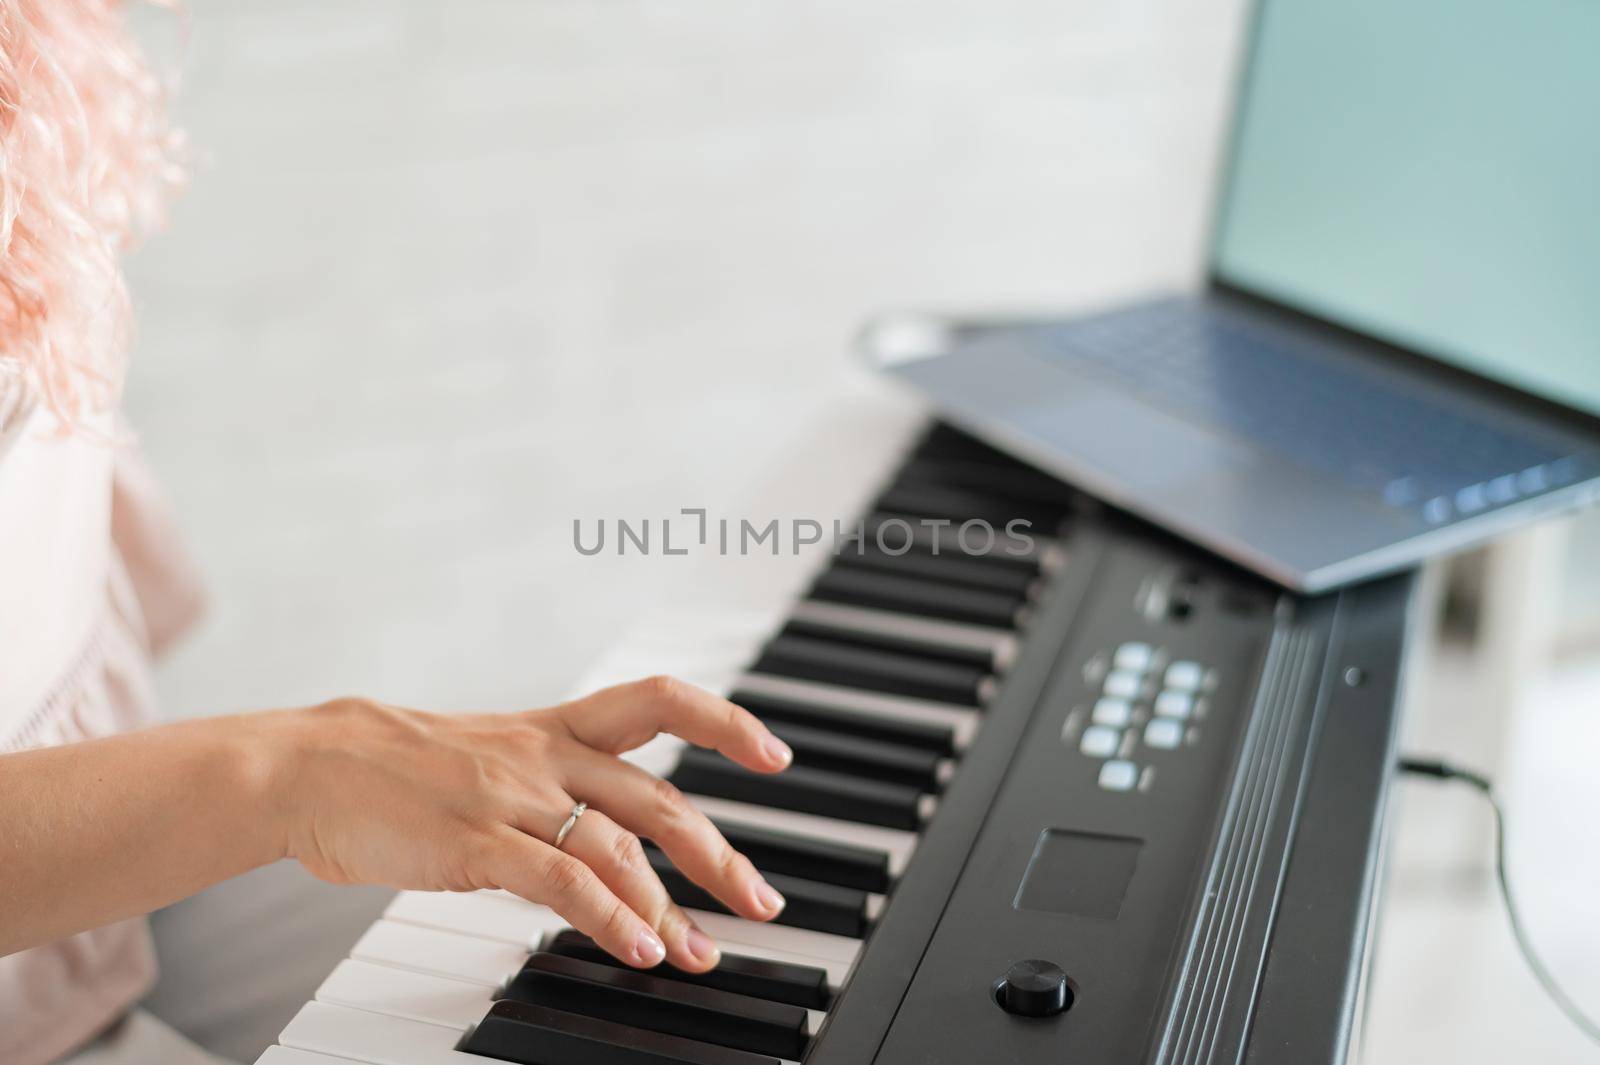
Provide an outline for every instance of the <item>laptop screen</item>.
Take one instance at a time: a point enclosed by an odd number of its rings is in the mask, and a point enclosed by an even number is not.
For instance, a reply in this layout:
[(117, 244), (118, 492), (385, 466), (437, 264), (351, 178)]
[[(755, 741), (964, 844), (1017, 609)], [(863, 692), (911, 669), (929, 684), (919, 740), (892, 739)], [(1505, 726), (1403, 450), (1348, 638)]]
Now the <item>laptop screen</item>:
[(1231, 164), (1213, 251), (1213, 270), (1221, 281), (1566, 405), (1600, 415), (1600, 0), (1261, 0), (1253, 50), (1243, 84)]

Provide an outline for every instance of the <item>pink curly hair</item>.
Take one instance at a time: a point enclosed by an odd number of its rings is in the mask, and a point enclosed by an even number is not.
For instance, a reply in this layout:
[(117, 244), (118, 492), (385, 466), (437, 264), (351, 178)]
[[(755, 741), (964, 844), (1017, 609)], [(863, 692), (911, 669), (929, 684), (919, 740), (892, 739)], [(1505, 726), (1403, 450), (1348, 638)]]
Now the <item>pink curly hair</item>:
[(23, 374), (67, 425), (113, 404), (120, 389), (122, 364), (131, 331), (131, 311), (118, 254), (161, 220), (165, 197), (182, 180), (179, 137), (166, 123), (163, 91), (132, 38), (120, 0), (0, 0), (0, 358), (19, 361)]

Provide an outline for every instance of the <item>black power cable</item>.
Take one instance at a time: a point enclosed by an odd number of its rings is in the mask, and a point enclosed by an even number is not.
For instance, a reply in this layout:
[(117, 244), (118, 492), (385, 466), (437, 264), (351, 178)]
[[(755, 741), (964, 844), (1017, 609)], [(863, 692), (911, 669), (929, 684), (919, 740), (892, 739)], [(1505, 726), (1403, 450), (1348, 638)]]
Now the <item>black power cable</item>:
[(1600, 1028), (1561, 987), (1535, 951), (1524, 927), (1509, 884), (1506, 857), (1506, 821), (1503, 809), (1490, 781), (1484, 775), (1437, 760), (1409, 757), (1399, 759), (1399, 770), (1412, 775), (1467, 784), (1482, 794), (1492, 810), (1495, 829), (1495, 866), (1496, 878), (1514, 940), (1527, 965), (1541, 986), (1556, 1005), (1587, 1038), (1600, 1045)]

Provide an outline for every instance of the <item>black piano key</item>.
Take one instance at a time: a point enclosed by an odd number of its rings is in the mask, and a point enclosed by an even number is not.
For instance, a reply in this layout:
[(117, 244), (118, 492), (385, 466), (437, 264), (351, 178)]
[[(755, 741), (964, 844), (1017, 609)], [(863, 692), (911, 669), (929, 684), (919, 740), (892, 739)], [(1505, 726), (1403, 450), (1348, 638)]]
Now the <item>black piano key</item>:
[(985, 668), (921, 655), (862, 646), (842, 639), (780, 633), (766, 644), (751, 671), (971, 706), (979, 706), (991, 681)]
[(736, 765), (714, 752), (687, 747), (669, 778), (682, 791), (890, 828), (916, 830), (921, 822), (919, 807), (922, 794), (915, 788), (795, 765), (778, 774), (760, 774)]
[(1068, 514), (1082, 499), (1068, 485), (1039, 470), (1022, 466), (1002, 466), (979, 458), (919, 453), (906, 461), (896, 473), (896, 480), (907, 482), (930, 482), (1020, 501), (1046, 511)]
[(808, 1016), (804, 1008), (715, 989), (681, 983), (645, 972), (609, 966), (540, 951), (531, 956), (505, 990), (504, 997), (657, 1032), (754, 1053), (797, 1059), (803, 1055), (808, 1037)]
[[(982, 646), (959, 646), (941, 643), (912, 634), (845, 627), (828, 620), (794, 617), (785, 624), (779, 634), (841, 639), (861, 646), (922, 655), (992, 671), (999, 669), (994, 648)], [(856, 607), (844, 607), (839, 604), (817, 604), (851, 610), (867, 609)], [(915, 619), (941, 625), (942, 619)]]
[[(865, 938), (870, 922), (867, 912), (867, 892), (778, 874), (766, 874), (767, 882), (784, 896), (787, 905), (772, 923), (855, 938)], [(645, 850), (651, 865), (674, 901), (684, 907), (727, 913), (732, 912), (711, 894), (679, 872), (664, 853), (651, 845)]]
[(745, 708), (767, 723), (788, 722), (808, 725), (845, 735), (933, 751), (946, 756), (953, 756), (956, 750), (954, 729), (949, 726), (891, 719), (867, 713), (810, 704), (802, 701), (737, 690), (729, 696), (731, 701)]
[(888, 892), (890, 884), (889, 855), (885, 852), (858, 846), (800, 836), (775, 830), (715, 819), (714, 823), (733, 847), (750, 859), (757, 868), (765, 873), (794, 876), (818, 882), (883, 894)]
[(999, 469), (1025, 469), (1030, 468), (1016, 458), (945, 422), (934, 422), (911, 452), (911, 457), (929, 457), (952, 458), (984, 463)]
[(505, 999), (496, 1002), (460, 1046), (463, 1051), (523, 1065), (698, 1065), (782, 1065), (777, 1058), (702, 1042), (526, 1002)]
[[(667, 966), (658, 966), (650, 972), (658, 977), (812, 1009), (826, 1009), (831, 997), (826, 970), (819, 968), (733, 954), (723, 953), (717, 968), (704, 973), (690, 973)], [(568, 928), (558, 934), (545, 944), (546, 952), (624, 969), (628, 967), (602, 949), (590, 937)]]
[(908, 550), (885, 550), (870, 542), (858, 547), (853, 544), (842, 547), (831, 564), (841, 567), (884, 571), (917, 578), (986, 590), (1023, 599), (1029, 595), (1040, 579), (1034, 570), (996, 563), (985, 555), (971, 555), (945, 550), (941, 544), (939, 552)]
[(768, 729), (790, 746), (797, 765), (853, 774), (909, 785), (928, 792), (940, 791), (940, 757), (930, 751), (902, 747), (824, 731), (810, 726), (774, 722), (768, 724)]
[(1021, 596), (973, 588), (957, 587), (893, 573), (875, 571), (857, 567), (840, 566), (829, 569), (817, 579), (811, 591), (813, 598), (1004, 628), (1014, 628), (1020, 623), (1026, 600)]
[[(1062, 508), (1043, 507), (981, 492), (924, 481), (896, 480), (875, 501), (875, 509), (913, 514), (921, 518), (950, 521), (954, 527), (973, 520), (987, 523), (997, 534), (1011, 527), (1013, 522), (1021, 523), (1020, 528), (1032, 535), (1047, 536), (1055, 534), (1064, 516)], [(979, 535), (975, 530), (968, 537)]]
[(931, 428), (909, 453), (900, 468), (927, 461), (968, 463), (986, 468), (996, 474), (1013, 474), (1033, 476), (1066, 491), (1071, 491), (1065, 484), (1046, 472), (968, 434), (942, 423)]
[(1054, 538), (1037, 530), (1018, 530), (1019, 535), (1008, 534), (1004, 529), (996, 529), (995, 543), (986, 551), (978, 551), (985, 545), (974, 540), (976, 533), (970, 533), (964, 544), (955, 525), (928, 525), (918, 515), (874, 509), (862, 522), (862, 537), (865, 543), (895, 551), (906, 549), (928, 553), (957, 554), (993, 565), (1012, 567), (1031, 574), (1038, 574), (1045, 560), (1047, 545), (1054, 543)]

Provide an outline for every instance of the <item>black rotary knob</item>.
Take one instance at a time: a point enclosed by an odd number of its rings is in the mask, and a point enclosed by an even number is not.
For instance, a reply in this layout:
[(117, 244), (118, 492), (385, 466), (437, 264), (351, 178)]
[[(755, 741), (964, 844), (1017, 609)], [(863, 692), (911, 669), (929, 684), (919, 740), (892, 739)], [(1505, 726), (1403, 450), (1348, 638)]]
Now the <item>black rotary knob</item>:
[(1066, 973), (1062, 968), (1050, 962), (1036, 959), (1015, 962), (995, 986), (995, 998), (999, 1005), (1010, 1014), (1029, 1017), (1047, 1017), (1056, 1015), (1068, 1009), (1072, 1004), (1074, 995)]

